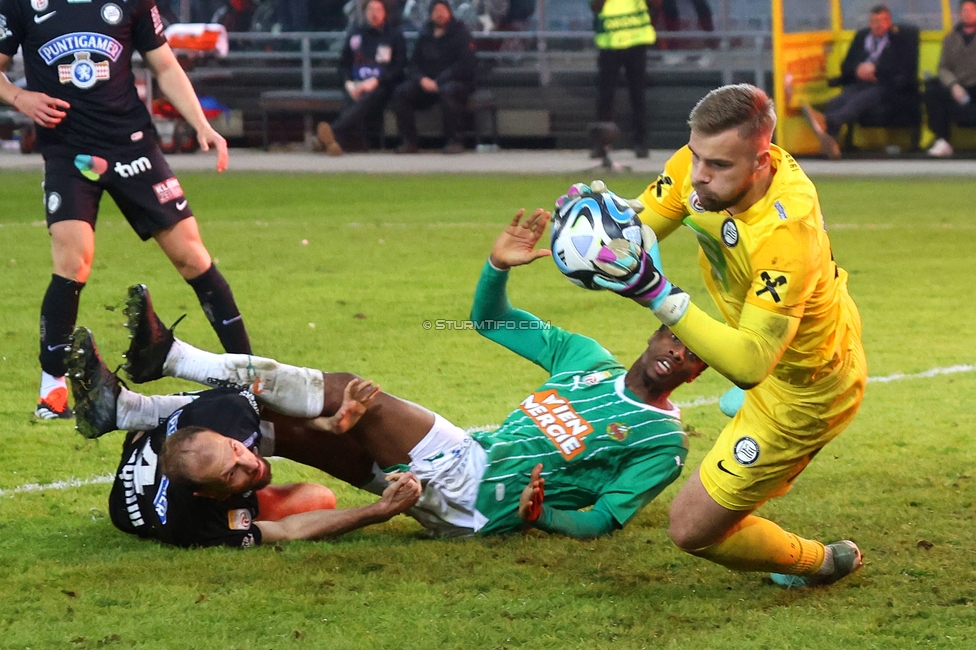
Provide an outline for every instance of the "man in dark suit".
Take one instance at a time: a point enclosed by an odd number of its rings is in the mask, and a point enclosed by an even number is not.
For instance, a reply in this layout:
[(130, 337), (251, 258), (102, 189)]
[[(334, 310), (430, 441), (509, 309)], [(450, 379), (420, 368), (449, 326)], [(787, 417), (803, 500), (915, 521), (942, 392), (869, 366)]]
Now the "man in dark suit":
[(822, 114), (805, 104), (804, 111), (820, 141), (822, 153), (832, 159), (840, 158), (840, 149), (836, 140), (842, 126), (854, 122), (881, 104), (889, 104), (901, 94), (917, 92), (917, 41), (909, 35), (909, 31), (893, 25), (890, 9), (884, 5), (877, 5), (870, 10), (869, 27), (857, 32), (842, 64), (840, 82), (843, 87), (842, 93), (828, 102)]

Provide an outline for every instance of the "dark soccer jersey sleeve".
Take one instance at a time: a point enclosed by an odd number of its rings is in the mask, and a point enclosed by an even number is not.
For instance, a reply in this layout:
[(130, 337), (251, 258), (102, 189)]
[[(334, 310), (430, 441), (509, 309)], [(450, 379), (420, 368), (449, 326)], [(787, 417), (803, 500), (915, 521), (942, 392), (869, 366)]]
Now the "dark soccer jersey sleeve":
[(180, 428), (188, 426), (202, 426), (239, 441), (251, 448), (256, 448), (260, 441), (260, 421), (257, 405), (252, 394), (229, 389), (218, 389), (203, 393), (199, 398), (171, 415), (166, 422), (132, 443), (133, 435), (128, 435), (110, 499), (110, 510), (113, 522), (120, 530), (166, 543), (185, 547), (222, 545), (245, 548), (261, 543), (261, 532), (253, 523), (258, 514), (258, 502), (255, 493), (235, 496), (223, 501), (196, 496), (192, 488), (171, 483), (159, 468), (158, 457), (166, 437)]

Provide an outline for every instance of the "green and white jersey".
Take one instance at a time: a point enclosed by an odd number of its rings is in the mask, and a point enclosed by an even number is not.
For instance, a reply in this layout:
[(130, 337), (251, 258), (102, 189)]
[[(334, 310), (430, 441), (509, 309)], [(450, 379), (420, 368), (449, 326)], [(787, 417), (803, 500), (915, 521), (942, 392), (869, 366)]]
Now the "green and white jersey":
[[(624, 386), (626, 369), (595, 340), (551, 326), (499, 328), (481, 333), (550, 371), (550, 379), (521, 403), (496, 431), (471, 434), (488, 454), (488, 463), (479, 491), (477, 509), (489, 519), (480, 534), (495, 534), (520, 528), (522, 523), (518, 516), (519, 496), (529, 481), (530, 472), (538, 462), (544, 465), (546, 505), (561, 510), (579, 510), (603, 501), (619, 525), (624, 526), (639, 510), (679, 476), (687, 453), (687, 438), (682, 428), (678, 408), (663, 410), (646, 405)], [(506, 275), (486, 265), (476, 296), (474, 315), (510, 321), (539, 320), (526, 312), (510, 308), (484, 310), (507, 305), (507, 298), (499, 302), (499, 288), (503, 293)]]

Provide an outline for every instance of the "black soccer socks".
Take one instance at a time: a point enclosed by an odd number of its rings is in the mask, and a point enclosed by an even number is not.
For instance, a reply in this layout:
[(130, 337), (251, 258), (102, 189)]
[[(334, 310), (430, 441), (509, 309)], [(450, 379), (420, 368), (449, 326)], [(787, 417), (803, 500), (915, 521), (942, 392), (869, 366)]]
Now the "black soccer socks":
[(66, 371), (65, 355), (69, 346), (69, 339), (75, 325), (79, 308), (80, 294), (85, 284), (53, 274), (41, 305), (40, 328), (40, 351), (39, 358), (42, 370), (54, 377), (63, 377)]
[(242, 317), (237, 306), (230, 286), (214, 264), (200, 276), (186, 281), (194, 290), (205, 313), (226, 352), (242, 354), (251, 354), (251, 347)]

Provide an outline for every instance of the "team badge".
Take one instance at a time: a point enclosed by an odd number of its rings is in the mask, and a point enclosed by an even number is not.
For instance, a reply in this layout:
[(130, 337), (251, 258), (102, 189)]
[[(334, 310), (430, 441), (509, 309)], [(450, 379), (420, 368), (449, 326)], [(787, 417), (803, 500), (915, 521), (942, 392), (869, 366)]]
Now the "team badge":
[(249, 509), (235, 509), (228, 511), (228, 527), (232, 530), (249, 530), (251, 526), (251, 519)]
[(605, 371), (601, 371), (588, 374), (582, 378), (581, 383), (587, 386), (593, 386), (610, 377), (612, 373)]
[(607, 435), (615, 440), (620, 441), (625, 440), (629, 433), (630, 427), (620, 423), (612, 423), (607, 426), (606, 431)]
[(49, 6), (49, 0), (31, 0), (31, 7), (37, 12), (42, 12), (46, 11)]
[(91, 61), (90, 52), (79, 52), (74, 55), (75, 59), (72, 63), (59, 65), (58, 70), (60, 82), (66, 84), (70, 83), (81, 89), (87, 89), (93, 87), (98, 81), (110, 79), (110, 67), (108, 61), (98, 62)]
[(113, 3), (106, 3), (101, 10), (101, 17), (106, 23), (113, 26), (119, 24), (122, 19), (122, 11), (120, 7)]
[(46, 202), (48, 213), (52, 214), (56, 213), (62, 204), (62, 200), (60, 194), (57, 192), (51, 192), (48, 196)]
[(755, 295), (760, 298), (779, 304), (782, 300), (782, 295), (788, 287), (789, 279), (789, 275), (776, 271), (761, 271), (760, 278), (765, 285), (756, 291)]
[(695, 212), (702, 213), (706, 211), (699, 198), (697, 191), (696, 190), (691, 193), (689, 200), (689, 205)]
[(722, 225), (721, 232), (722, 240), (728, 248), (732, 248), (736, 246), (739, 240), (739, 234), (735, 222), (733, 218), (727, 218)]
[(734, 458), (740, 465), (747, 466), (753, 465), (758, 459), (760, 455), (760, 448), (758, 442), (753, 438), (746, 436), (737, 440), (733, 448), (733, 454)]
[(7, 20), (6, 15), (0, 14), (0, 42), (13, 34), (7, 27)]

